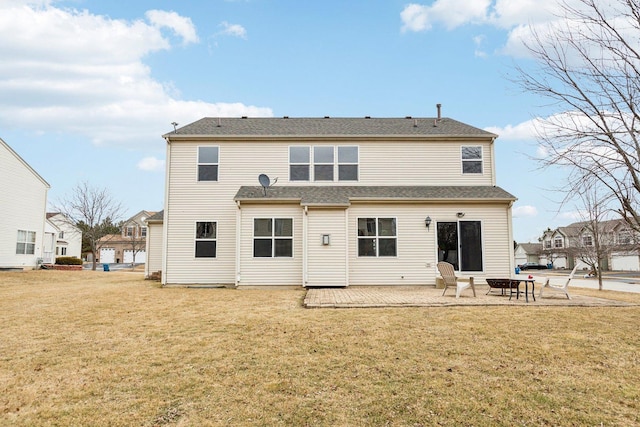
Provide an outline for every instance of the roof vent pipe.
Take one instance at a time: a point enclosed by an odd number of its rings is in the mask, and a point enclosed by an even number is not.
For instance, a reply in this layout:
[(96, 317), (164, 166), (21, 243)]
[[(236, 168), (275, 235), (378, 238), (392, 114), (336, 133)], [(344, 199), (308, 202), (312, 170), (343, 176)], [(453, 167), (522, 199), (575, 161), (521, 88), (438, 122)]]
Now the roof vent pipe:
[(217, 119), (217, 127), (221, 127), (221, 119), (219, 116)]
[(439, 104), (436, 104), (437, 110), (437, 120), (440, 121), (441, 119), (441, 104), (437, 103)]
[(414, 122), (413, 127), (418, 127), (418, 124), (417, 119), (414, 119)]

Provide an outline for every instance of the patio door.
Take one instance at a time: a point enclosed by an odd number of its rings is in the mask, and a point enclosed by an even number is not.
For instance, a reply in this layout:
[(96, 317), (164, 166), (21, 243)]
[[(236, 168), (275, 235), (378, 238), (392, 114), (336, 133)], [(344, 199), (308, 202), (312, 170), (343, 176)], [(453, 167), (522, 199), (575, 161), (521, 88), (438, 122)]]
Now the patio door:
[(479, 271), (483, 271), (482, 237), (480, 221), (459, 221), (457, 222), (438, 222), (437, 227), (438, 255), (438, 261), (445, 261), (454, 265), (455, 270), (468, 272)]

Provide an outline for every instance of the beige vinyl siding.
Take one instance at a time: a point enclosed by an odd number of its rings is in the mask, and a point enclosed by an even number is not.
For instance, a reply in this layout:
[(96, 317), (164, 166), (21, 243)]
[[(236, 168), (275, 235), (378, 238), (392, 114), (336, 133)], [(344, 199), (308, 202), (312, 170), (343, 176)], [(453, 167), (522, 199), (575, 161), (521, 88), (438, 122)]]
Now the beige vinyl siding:
[[(424, 142), (406, 141), (353, 141), (337, 138), (331, 141), (316, 142), (311, 140), (253, 141), (171, 142), (167, 186), (167, 203), (165, 210), (166, 246), (164, 284), (234, 284), (236, 280), (236, 216), (238, 208), (233, 198), (242, 185), (258, 185), (258, 175), (265, 172), (277, 186), (290, 185), (492, 185), (492, 146), (491, 142), (433, 141)], [(359, 181), (289, 182), (289, 149), (290, 145), (331, 146), (359, 146)], [(433, 282), (435, 262), (429, 272), (424, 265), (424, 249), (435, 255), (434, 242), (428, 243), (421, 242), (410, 251), (420, 256), (411, 262), (413, 255), (403, 254), (398, 266), (391, 260), (376, 263), (371, 260), (363, 260), (349, 269), (357, 273), (353, 281), (365, 285), (368, 278), (388, 284), (404, 274), (406, 278), (396, 284), (404, 284)], [(195, 226), (196, 221), (217, 221), (217, 258), (194, 258)], [(199, 146), (219, 146), (219, 162), (218, 181), (197, 182), (197, 152)], [(483, 174), (462, 174), (461, 169), (461, 145), (483, 145)], [(302, 284), (302, 263), (297, 277), (274, 278), (272, 284), (279, 282)], [(415, 217), (424, 228), (423, 220), (428, 212), (415, 212)], [(243, 226), (241, 240), (242, 246), (251, 243)], [(411, 228), (401, 231), (410, 235), (423, 232), (418, 224), (415, 230)], [(302, 250), (295, 249), (295, 262), (302, 262)], [(248, 280), (244, 274), (240, 284), (256, 277), (250, 268)], [(263, 211), (270, 214), (278, 206), (268, 205)], [(349, 228), (354, 226), (355, 216), (349, 212)], [(246, 205), (242, 205), (242, 216), (246, 221)], [(296, 223), (296, 233), (302, 233), (302, 225)], [(244, 252), (241, 261), (242, 268), (246, 268)], [(350, 245), (355, 244), (350, 234), (347, 239)], [(369, 264), (373, 266), (368, 273), (364, 266)], [(391, 268), (384, 268), (384, 264), (393, 264)], [(296, 205), (297, 210), (302, 211), (302, 206)], [(338, 233), (331, 232), (333, 240)], [(294, 244), (302, 244), (299, 238)]]
[(147, 257), (145, 265), (145, 275), (147, 276), (158, 271), (162, 271), (162, 247), (163, 223), (148, 223), (147, 226), (146, 249)]
[[(303, 282), (302, 272), (303, 248), (303, 211), (299, 204), (285, 204), (283, 205), (243, 205), (241, 211), (241, 235), (239, 273), (239, 286), (262, 286), (267, 285), (282, 286), (301, 286)], [(293, 218), (293, 257), (253, 258), (253, 227), (255, 218)]]
[[(347, 286), (347, 242), (345, 234), (346, 209), (309, 209), (307, 219), (307, 239), (308, 253), (306, 286)], [(322, 238), (323, 234), (328, 234), (330, 239), (330, 245), (322, 245)]]
[[(36, 267), (37, 259), (43, 256), (44, 229), (45, 225), (47, 192), (49, 187), (40, 177), (33, 172), (27, 164), (2, 142), (0, 142), (0, 174), (2, 185), (0, 185), (0, 244), (0, 267), (11, 267), (32, 268)], [(16, 254), (16, 248), (18, 229), (36, 233), (34, 254)]]
[[(507, 213), (507, 205), (472, 205), (402, 204), (353, 204), (349, 211), (349, 277), (351, 285), (435, 285), (437, 254), (436, 225), (438, 221), (457, 221), (456, 212), (465, 211), (465, 220), (482, 222), (483, 253), (484, 272), (462, 273), (462, 277), (472, 275), (480, 280), (487, 277), (510, 277), (510, 258)], [(398, 237), (396, 257), (358, 257), (357, 244), (357, 219), (366, 217), (397, 217), (397, 233)], [(425, 229), (425, 219), (428, 215), (433, 219), (429, 230)]]

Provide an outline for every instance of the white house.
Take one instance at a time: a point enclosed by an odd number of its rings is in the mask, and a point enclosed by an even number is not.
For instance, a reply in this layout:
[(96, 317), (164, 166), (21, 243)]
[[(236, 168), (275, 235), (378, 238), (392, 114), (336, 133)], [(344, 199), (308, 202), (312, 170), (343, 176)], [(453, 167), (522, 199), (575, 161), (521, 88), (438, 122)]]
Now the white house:
[(58, 231), (56, 235), (54, 257), (63, 256), (82, 258), (82, 231), (77, 227), (61, 213), (56, 213), (52, 212), (47, 214), (47, 220), (53, 224), (57, 229)]
[(47, 195), (50, 185), (31, 167), (4, 141), (0, 138), (0, 205), (0, 268), (35, 268), (43, 256), (44, 247)]
[(163, 217), (155, 226), (162, 231), (161, 264), (162, 284), (220, 284), (234, 286), (264, 286), (435, 285), (438, 260), (451, 261), (460, 275), (484, 277), (509, 277), (514, 267), (511, 208), (516, 197), (496, 186), (494, 146), (496, 135), (439, 115), (435, 118), (204, 118), (163, 136), (167, 143), (166, 193)]

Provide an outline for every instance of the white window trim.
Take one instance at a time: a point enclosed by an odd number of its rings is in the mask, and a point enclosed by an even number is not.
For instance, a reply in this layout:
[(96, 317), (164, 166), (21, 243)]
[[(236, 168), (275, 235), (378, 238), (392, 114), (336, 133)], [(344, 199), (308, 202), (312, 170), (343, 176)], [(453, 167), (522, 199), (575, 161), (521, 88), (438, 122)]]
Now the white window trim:
[[(197, 260), (218, 259), (218, 247), (217, 243), (218, 239), (218, 221), (214, 220), (198, 220), (194, 222), (194, 230), (193, 259)], [(196, 241), (216, 241), (216, 253), (214, 257), (196, 257)], [(216, 231), (215, 238), (197, 238), (197, 231), (198, 223), (202, 223), (205, 222), (210, 222), (215, 224)]]
[[(399, 247), (399, 227), (400, 229), (398, 218), (397, 216), (360, 216), (356, 218), (356, 250), (357, 258), (368, 259), (395, 259), (399, 257), (400, 248)], [(359, 246), (358, 241), (361, 239), (369, 239), (373, 238), (377, 241), (380, 237), (385, 238), (390, 238), (394, 237), (396, 240), (396, 254), (393, 256), (379, 256), (379, 244), (376, 244), (376, 256), (361, 256), (359, 253)], [(368, 219), (370, 218), (375, 219), (376, 223), (376, 236), (358, 236), (358, 219)], [(378, 219), (394, 219), (395, 221), (396, 231), (395, 229), (396, 235), (394, 236), (379, 236), (378, 231)]]
[[(23, 230), (19, 229), (16, 238), (16, 250), (15, 248), (16, 255), (35, 255), (36, 251), (37, 233), (34, 231), (27, 230)], [(17, 244), (21, 244), (20, 243), (24, 244), (24, 252), (17, 252)], [(22, 230), (25, 234), (25, 240), (23, 241), (18, 240), (19, 234)], [(33, 245), (33, 253), (27, 252), (27, 245)], [(34, 235), (33, 236), (33, 242), (29, 241), (30, 234)]]
[[(281, 216), (257, 216), (252, 218), (251, 224), (252, 232), (251, 249), (252, 259), (260, 260), (275, 259), (283, 259), (290, 260), (295, 258), (295, 222), (293, 217)], [(254, 242), (256, 238), (261, 239), (267, 239), (267, 236), (255, 236), (255, 219), (270, 219), (272, 222), (272, 233), (271, 237), (272, 243), (272, 256), (268, 257), (256, 257), (254, 251)], [(275, 219), (290, 219), (292, 223), (291, 237), (283, 236), (275, 237)], [(292, 243), (291, 257), (282, 257), (284, 256), (276, 257), (275, 254), (275, 239), (283, 240), (286, 239), (290, 239)]]
[[(198, 145), (196, 149), (196, 155), (195, 178), (197, 183), (218, 183), (220, 180), (220, 159), (221, 151), (219, 145)], [(216, 147), (218, 150), (218, 163), (200, 163), (199, 158), (199, 151), (201, 147), (208, 148)], [(217, 176), (217, 180), (199, 180), (199, 165), (214, 165), (218, 166)]]
[[(460, 161), (461, 159), (460, 168), (461, 174), (466, 175), (484, 175), (485, 171), (484, 162), (484, 147), (481, 145), (461, 145), (460, 150)], [(463, 148), (480, 148), (480, 159), (463, 159)], [(480, 162), (481, 172), (477, 173), (468, 172), (464, 172), (464, 162)]]
[[(360, 157), (360, 145), (348, 144), (344, 144), (340, 145), (290, 145), (287, 149), (289, 182), (315, 182), (320, 183), (327, 182), (337, 182), (354, 183), (360, 181), (361, 160)], [(316, 147), (331, 147), (333, 150), (333, 163), (315, 162), (314, 151)], [(291, 147), (304, 147), (309, 149), (309, 158), (307, 163), (293, 163), (291, 160)], [(357, 150), (357, 158), (356, 162), (339, 162), (339, 147), (355, 147)], [(357, 176), (355, 180), (339, 180), (339, 167), (342, 165), (353, 165), (357, 167)], [(309, 180), (291, 180), (291, 165), (306, 166), (309, 168)], [(315, 166), (318, 165), (326, 166), (331, 165), (333, 168), (333, 180), (317, 180), (315, 176)]]

